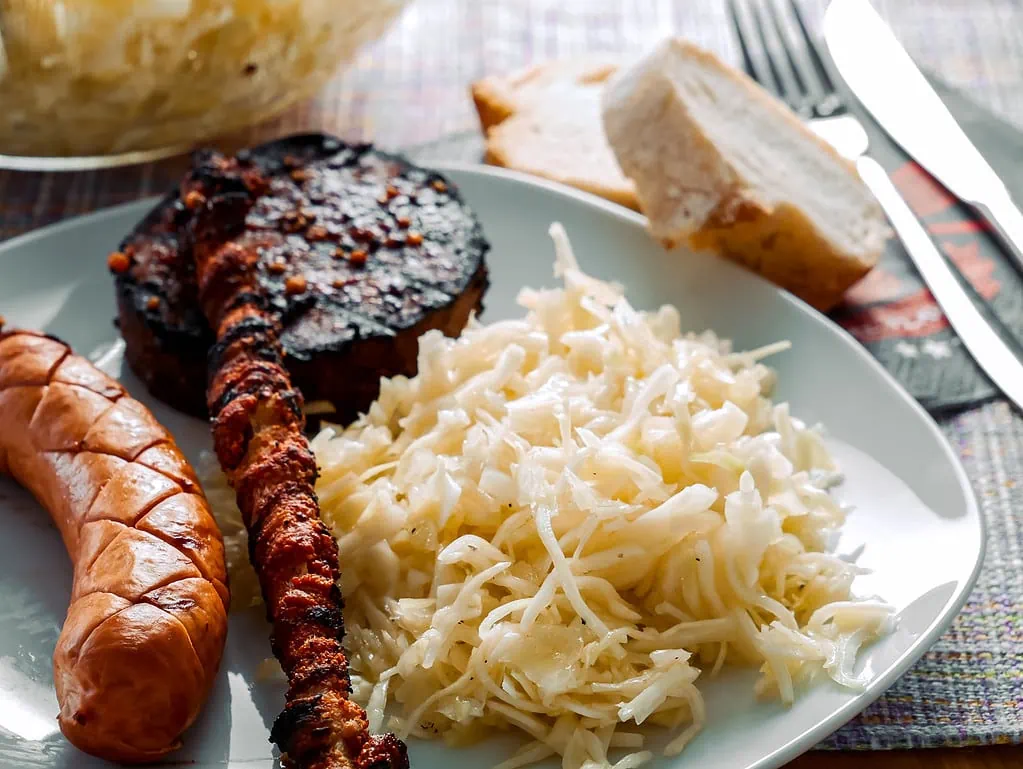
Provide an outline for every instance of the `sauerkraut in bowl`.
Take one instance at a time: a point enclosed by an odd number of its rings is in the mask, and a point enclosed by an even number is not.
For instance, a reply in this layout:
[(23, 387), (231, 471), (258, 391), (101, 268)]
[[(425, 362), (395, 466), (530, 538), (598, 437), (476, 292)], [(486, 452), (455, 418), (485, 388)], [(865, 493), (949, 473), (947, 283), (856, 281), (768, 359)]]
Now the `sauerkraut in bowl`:
[(0, 7), (0, 154), (12, 156), (66, 157), (108, 155), (184, 146), (253, 125), (314, 94), (361, 45), (379, 36), (407, 0), (12, 0)]
[[(759, 667), (758, 694), (791, 703), (818, 676), (855, 688), (867, 683), (854, 671), (858, 650), (891, 628), (895, 610), (881, 600), (853, 595), (856, 563), (831, 551), (847, 512), (827, 491), (841, 479), (817, 427), (808, 427), (770, 399), (774, 376), (762, 361), (788, 344), (739, 353), (712, 333), (683, 333), (673, 306), (643, 313), (630, 306), (620, 287), (591, 278), (580, 270), (561, 227), (553, 226), (560, 289), (521, 291), (522, 319), (473, 324), (456, 340), (431, 331), (421, 338), (418, 376), (384, 380), (379, 398), (366, 415), (346, 429), (327, 427), (311, 441), (322, 473), (317, 485), (322, 515), (338, 540), (355, 696), (367, 707), (372, 729), (465, 745), (507, 728), (523, 733), (527, 743), (499, 765), (506, 769), (557, 757), (565, 769), (630, 768), (653, 759), (645, 724), (671, 730), (665, 753), (679, 753), (706, 720), (700, 685), (727, 664)], [(240, 576), (232, 582), (236, 594), (254, 584), (247, 570), (243, 528), (226, 487), (208, 484)]]

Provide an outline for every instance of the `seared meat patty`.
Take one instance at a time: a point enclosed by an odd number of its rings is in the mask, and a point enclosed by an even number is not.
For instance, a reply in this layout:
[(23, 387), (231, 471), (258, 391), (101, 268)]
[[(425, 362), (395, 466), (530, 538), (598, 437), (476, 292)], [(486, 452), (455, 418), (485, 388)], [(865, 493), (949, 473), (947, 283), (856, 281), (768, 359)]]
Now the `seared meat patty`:
[[(281, 322), (285, 366), (307, 402), (330, 400), (344, 422), (366, 409), (378, 393), (379, 377), (415, 374), (419, 335), (432, 328), (456, 336), (480, 305), (487, 283), (485, 255), (489, 247), (477, 221), (452, 184), (438, 174), (366, 145), (349, 145), (327, 135), (293, 136), (240, 153), (226, 166), (209, 153), (196, 153), (190, 174), (207, 188), (230, 192), (249, 175), (260, 175), (263, 186), (255, 204), (248, 208), (237, 240), (259, 248), (258, 280), (268, 311)], [(130, 366), (157, 397), (186, 412), (205, 417), (206, 359), (214, 338), (198, 305), (195, 271), (187, 229), (196, 201), (183, 201), (177, 192), (167, 195), (123, 242), (124, 263), (115, 268), (119, 321)]]

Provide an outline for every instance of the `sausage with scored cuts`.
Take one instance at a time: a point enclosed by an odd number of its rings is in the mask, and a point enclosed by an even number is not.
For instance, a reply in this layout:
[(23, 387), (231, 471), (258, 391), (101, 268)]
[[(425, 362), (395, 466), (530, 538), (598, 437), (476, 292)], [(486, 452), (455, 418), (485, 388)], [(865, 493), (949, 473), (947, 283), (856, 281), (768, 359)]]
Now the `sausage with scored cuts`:
[(117, 382), (52, 337), (30, 331), (0, 331), (0, 471), (21, 482), (52, 515), (75, 567), (70, 606), (54, 654), (54, 681), (60, 707), (59, 724), (66, 737), (80, 749), (106, 759), (124, 762), (150, 762), (176, 748), (208, 697), (223, 652), (229, 597), (222, 539), (194, 473), (165, 428)]

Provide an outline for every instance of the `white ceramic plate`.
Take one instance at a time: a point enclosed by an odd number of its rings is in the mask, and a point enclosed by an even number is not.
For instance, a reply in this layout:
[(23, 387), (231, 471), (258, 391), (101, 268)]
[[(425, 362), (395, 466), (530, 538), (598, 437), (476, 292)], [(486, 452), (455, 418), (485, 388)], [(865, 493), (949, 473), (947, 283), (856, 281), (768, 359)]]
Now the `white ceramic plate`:
[[(875, 571), (857, 582), (858, 592), (879, 594), (899, 608), (900, 628), (862, 657), (874, 680), (865, 692), (852, 692), (827, 682), (807, 690), (792, 708), (753, 701), (751, 671), (733, 671), (705, 684), (709, 727), (676, 759), (660, 759), (660, 767), (714, 769), (770, 769), (805, 751), (860, 711), (907, 669), (941, 633), (964, 602), (982, 558), (983, 527), (964, 473), (933, 422), (859, 345), (828, 320), (764, 281), (720, 260), (700, 255), (665, 253), (645, 234), (642, 217), (593, 197), (509, 173), (476, 167), (451, 167), (448, 171), (479, 215), (494, 249), (489, 257), (492, 279), (484, 317), (492, 320), (521, 314), (513, 301), (521, 285), (552, 285), (552, 249), (546, 233), (552, 219), (564, 223), (584, 268), (599, 276), (624, 282), (633, 305), (646, 309), (670, 302), (680, 308), (684, 328), (712, 328), (744, 348), (789, 338), (794, 349), (771, 360), (779, 371), (779, 397), (790, 401), (797, 416), (829, 426), (832, 446), (848, 477), (838, 494), (856, 506), (839, 545), (844, 553), (864, 544), (861, 563)], [(0, 767), (104, 767), (66, 744), (57, 730), (50, 658), (66, 608), (71, 572), (58, 536), (43, 509), (7, 479), (0, 482)], [(44, 329), (61, 337), (125, 382), (173, 432), (193, 462), (208, 442), (205, 424), (177, 413), (151, 398), (121, 362), (111, 283), (103, 257), (152, 204), (145, 200), (51, 227), (0, 245), (0, 308), (10, 323)], [(181, 751), (168, 762), (204, 769), (227, 766), (261, 769), (275, 765), (267, 732), (283, 701), (280, 687), (256, 681), (255, 666), (268, 655), (267, 628), (259, 615), (232, 616), (227, 651), (214, 695)], [(460, 750), (414, 741), (409, 748), (416, 769), (492, 766), (511, 748), (507, 739)]]

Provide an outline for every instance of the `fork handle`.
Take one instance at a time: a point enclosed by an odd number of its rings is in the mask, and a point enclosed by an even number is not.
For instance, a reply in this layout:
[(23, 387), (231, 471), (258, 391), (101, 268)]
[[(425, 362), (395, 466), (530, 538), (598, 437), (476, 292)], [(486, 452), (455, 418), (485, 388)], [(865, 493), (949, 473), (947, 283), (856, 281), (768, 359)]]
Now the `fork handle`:
[(917, 270), (966, 348), (980, 367), (1002, 392), (1015, 403), (1017, 407), (1023, 409), (1023, 366), (1016, 354), (996, 331), (976, 306), (950, 265), (937, 248), (924, 227), (901, 196), (883, 168), (872, 158), (862, 156), (857, 161), (857, 168), (862, 179), (880, 203)]
[(985, 200), (974, 203), (974, 207), (993, 227), (1006, 250), (1015, 262), (1018, 269), (1023, 270), (1023, 215), (1012, 199), (1007, 189), (1002, 186), (997, 192)]

